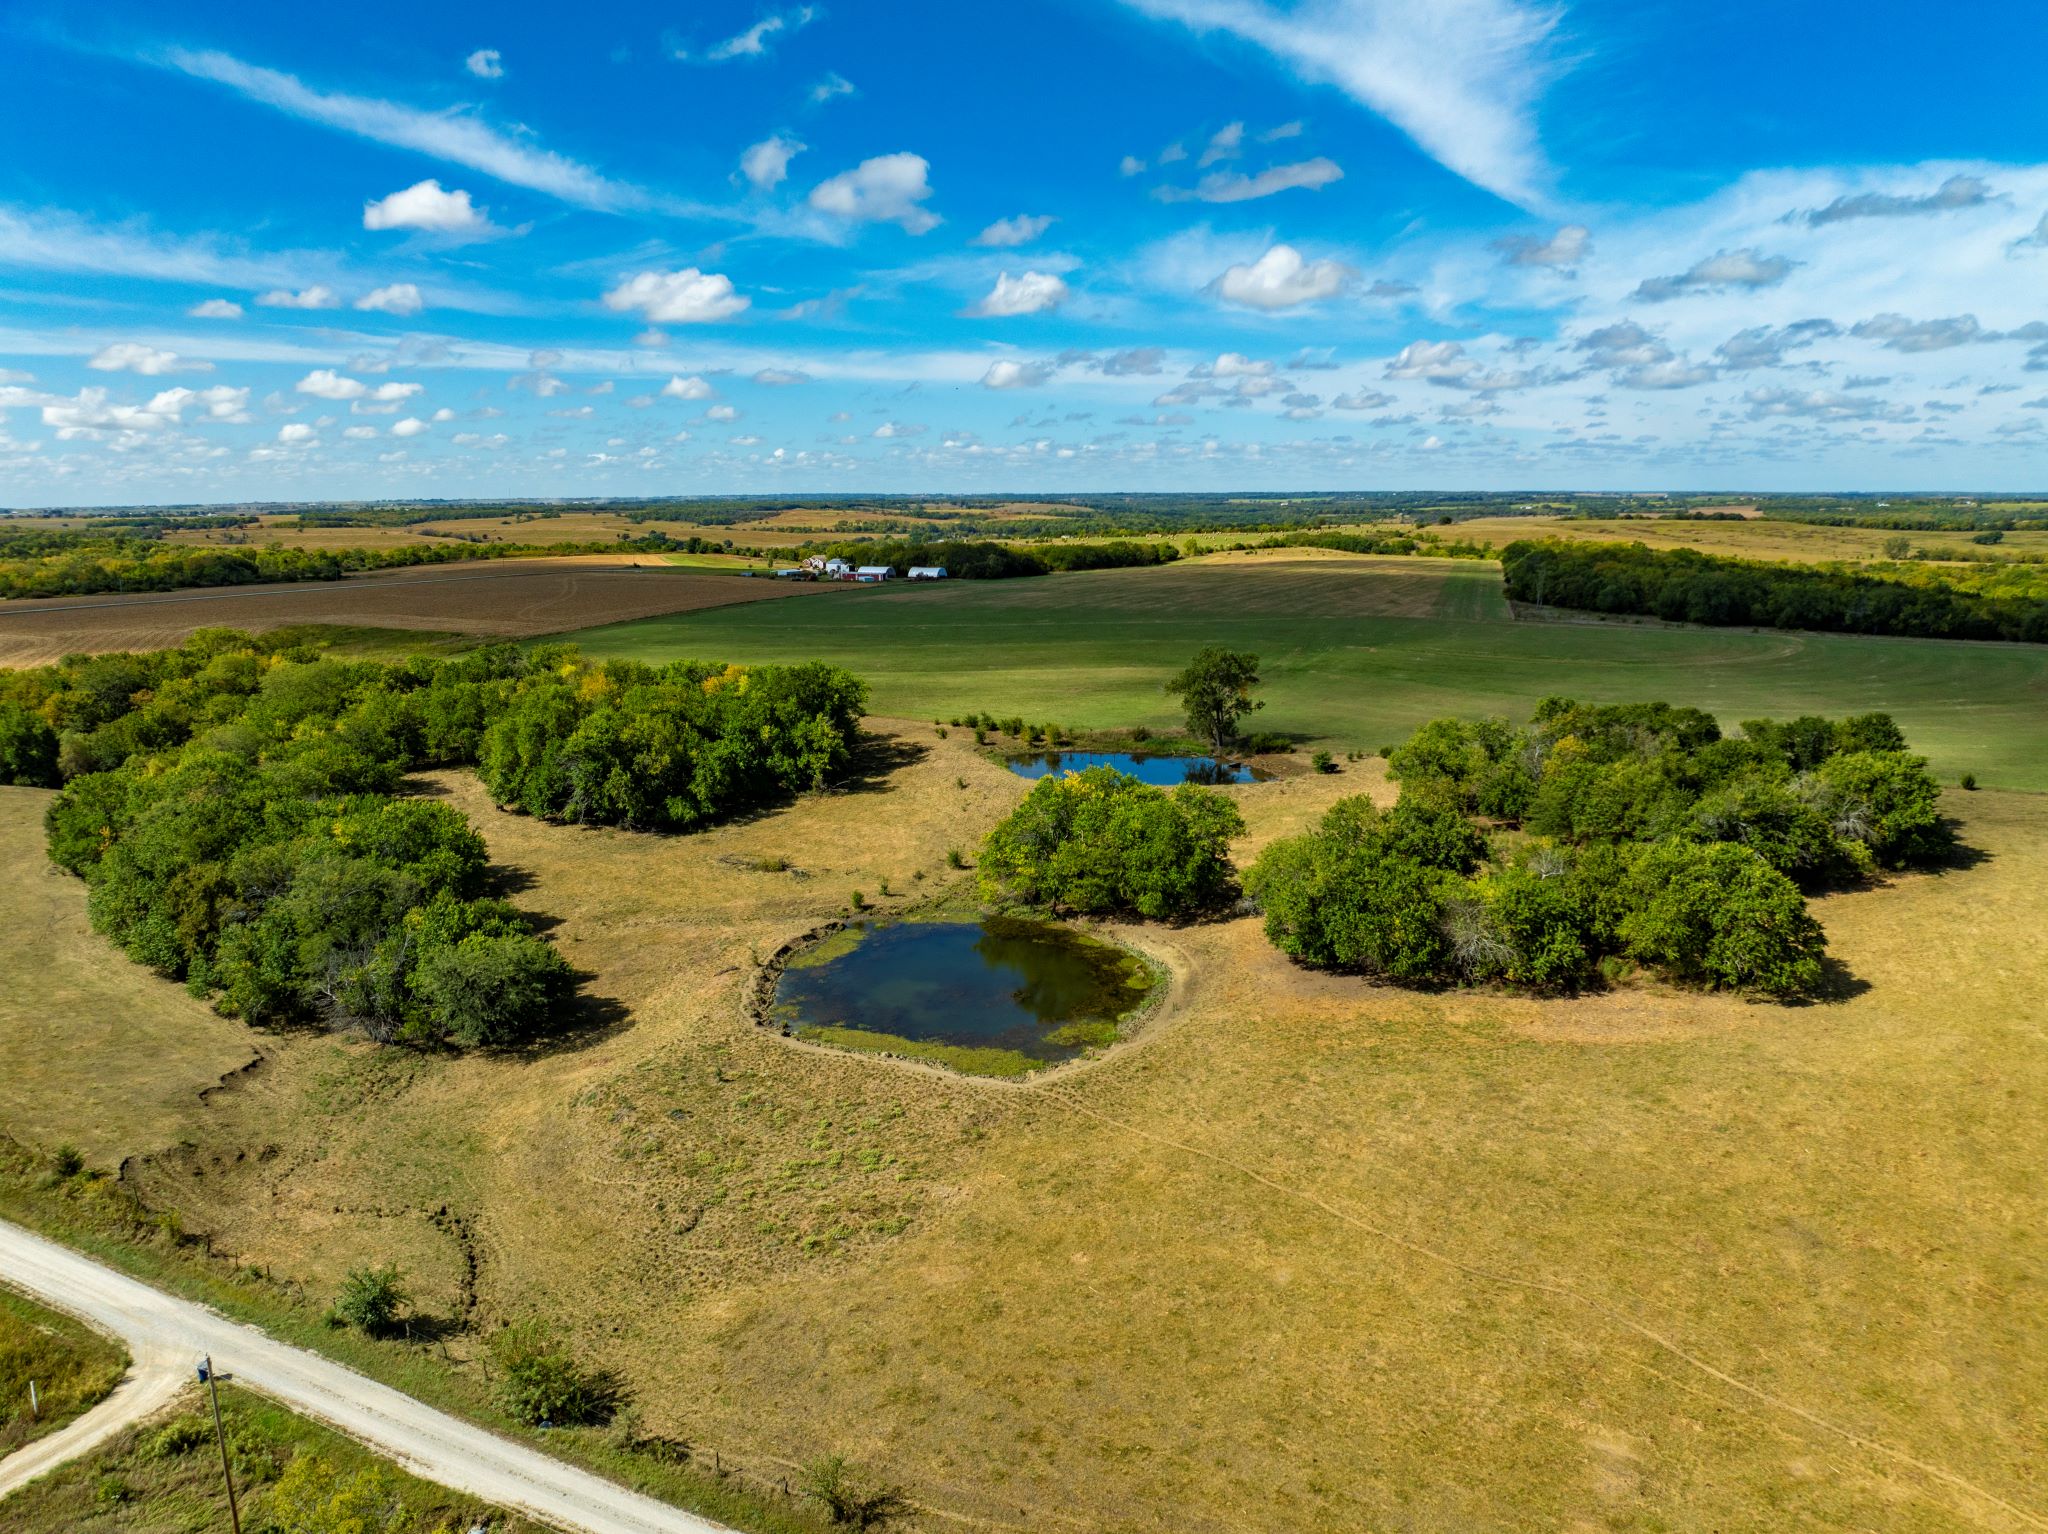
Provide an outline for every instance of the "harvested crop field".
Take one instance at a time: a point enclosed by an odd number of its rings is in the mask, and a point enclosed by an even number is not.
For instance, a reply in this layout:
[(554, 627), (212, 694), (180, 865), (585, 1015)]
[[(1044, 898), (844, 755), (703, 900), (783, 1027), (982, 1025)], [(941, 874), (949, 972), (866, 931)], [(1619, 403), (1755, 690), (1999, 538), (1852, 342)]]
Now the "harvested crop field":
[(427, 566), (336, 581), (0, 602), (0, 665), (41, 665), (67, 654), (172, 647), (202, 627), (229, 627), (256, 632), (297, 625), (342, 625), (488, 637), (523, 637), (739, 603), (855, 590), (849, 586), (761, 581), (681, 571), (663, 565), (600, 557)]

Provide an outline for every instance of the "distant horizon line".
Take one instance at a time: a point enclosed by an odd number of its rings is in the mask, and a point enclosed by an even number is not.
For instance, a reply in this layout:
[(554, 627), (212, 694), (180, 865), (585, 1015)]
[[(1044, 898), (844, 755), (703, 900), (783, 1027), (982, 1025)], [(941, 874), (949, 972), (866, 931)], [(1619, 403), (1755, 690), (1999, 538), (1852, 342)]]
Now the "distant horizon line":
[(198, 514), (232, 511), (288, 511), (303, 507), (518, 506), (550, 507), (673, 504), (721, 501), (920, 501), (943, 502), (1038, 501), (1053, 503), (1097, 497), (1218, 501), (1352, 498), (1361, 500), (1421, 496), (1503, 499), (1519, 496), (1579, 499), (1654, 499), (1775, 501), (1819, 497), (1863, 501), (1887, 498), (2048, 502), (2048, 491), (1970, 488), (1930, 489), (1760, 491), (1747, 489), (1481, 489), (1430, 487), (1417, 489), (1174, 490), (1101, 488), (1084, 490), (898, 491), (693, 492), (657, 495), (401, 497), (318, 497), (299, 500), (237, 500), (0, 506), (0, 517), (55, 516), (131, 513)]

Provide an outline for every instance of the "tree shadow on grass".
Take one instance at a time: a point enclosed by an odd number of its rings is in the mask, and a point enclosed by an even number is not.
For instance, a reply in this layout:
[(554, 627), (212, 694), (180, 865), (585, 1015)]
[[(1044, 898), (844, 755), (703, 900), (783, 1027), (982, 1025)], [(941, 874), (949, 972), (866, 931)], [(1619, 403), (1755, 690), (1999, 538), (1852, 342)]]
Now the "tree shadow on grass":
[(887, 791), (893, 774), (924, 761), (930, 754), (930, 748), (918, 742), (865, 733), (856, 744), (847, 774), (828, 785), (827, 791), (840, 794), (861, 794)]
[[(485, 867), (480, 892), (487, 897), (510, 900), (512, 896), (529, 891), (538, 886), (539, 880), (529, 869), (519, 865), (493, 861)], [(537, 920), (533, 912), (521, 912), (529, 920)]]
[(617, 998), (594, 993), (585, 988), (597, 978), (593, 973), (578, 970), (572, 975), (576, 988), (560, 1009), (558, 1025), (545, 1037), (496, 1052), (506, 1055), (535, 1060), (574, 1054), (609, 1041), (633, 1024), (633, 1011)]
[[(1857, 976), (1840, 960), (1830, 955), (1821, 960), (1822, 975), (1819, 983), (1808, 997), (1804, 998), (1804, 1004), (1821, 1005), (1839, 1004), (1868, 993), (1872, 988), (1871, 983)], [(1798, 1005), (1802, 1003), (1795, 1001), (1785, 1004)]]
[(428, 1346), (438, 1345), (472, 1330), (470, 1324), (462, 1318), (431, 1315), (405, 1315), (389, 1329), (389, 1336), (413, 1344)]
[(1993, 860), (1995, 854), (1964, 841), (1961, 834), (1962, 828), (1961, 821), (1946, 817), (1941, 824), (1951, 837), (1950, 845), (1942, 856), (1927, 863), (1923, 871), (1939, 874), (1968, 871)]

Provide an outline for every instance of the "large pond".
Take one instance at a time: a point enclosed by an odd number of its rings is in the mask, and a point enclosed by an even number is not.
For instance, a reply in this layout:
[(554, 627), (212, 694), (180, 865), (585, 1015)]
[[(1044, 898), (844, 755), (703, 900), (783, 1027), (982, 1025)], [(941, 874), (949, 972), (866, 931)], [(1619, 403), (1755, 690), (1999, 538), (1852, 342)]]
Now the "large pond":
[(1054, 751), (1008, 757), (1006, 764), (1013, 773), (1033, 779), (1105, 765), (1152, 785), (1171, 786), (1186, 782), (1208, 785), (1245, 783), (1259, 780), (1260, 775), (1247, 765), (1207, 756), (1195, 756), (1065, 751)]
[(1143, 1001), (1152, 984), (1148, 969), (1136, 956), (1058, 927), (1004, 916), (974, 921), (916, 921), (854, 925), (793, 956), (777, 984), (773, 1017), (797, 1036), (860, 1050), (893, 1052), (981, 1074), (1012, 1075), (1068, 1059), (1116, 1040), (1119, 1024)]

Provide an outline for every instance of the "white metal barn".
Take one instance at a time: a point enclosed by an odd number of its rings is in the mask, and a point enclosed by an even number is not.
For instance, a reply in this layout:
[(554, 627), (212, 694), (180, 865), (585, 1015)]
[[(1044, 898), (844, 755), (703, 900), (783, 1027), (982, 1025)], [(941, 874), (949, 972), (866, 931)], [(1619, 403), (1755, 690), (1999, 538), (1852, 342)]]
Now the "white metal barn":
[(908, 569), (907, 578), (912, 581), (923, 580), (946, 580), (948, 572), (944, 566), (931, 566), (921, 567), (913, 566)]
[(853, 575), (858, 582), (869, 583), (883, 582), (893, 578), (893, 567), (887, 565), (859, 566)]

